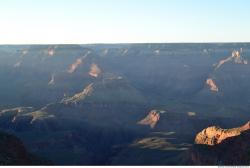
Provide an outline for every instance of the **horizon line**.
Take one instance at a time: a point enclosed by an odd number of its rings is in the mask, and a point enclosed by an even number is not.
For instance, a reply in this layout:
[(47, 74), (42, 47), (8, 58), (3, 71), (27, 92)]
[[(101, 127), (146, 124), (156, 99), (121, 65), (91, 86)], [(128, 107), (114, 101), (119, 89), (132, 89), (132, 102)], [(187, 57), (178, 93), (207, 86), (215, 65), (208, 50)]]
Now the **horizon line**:
[(239, 42), (241, 41), (233, 42), (225, 42), (221, 41), (216, 42), (217, 41), (213, 42), (105, 42), (87, 43), (0, 43), (0, 46), (7, 45), (117, 45), (134, 44), (235, 44), (250, 43), (250, 41), (245, 41)]

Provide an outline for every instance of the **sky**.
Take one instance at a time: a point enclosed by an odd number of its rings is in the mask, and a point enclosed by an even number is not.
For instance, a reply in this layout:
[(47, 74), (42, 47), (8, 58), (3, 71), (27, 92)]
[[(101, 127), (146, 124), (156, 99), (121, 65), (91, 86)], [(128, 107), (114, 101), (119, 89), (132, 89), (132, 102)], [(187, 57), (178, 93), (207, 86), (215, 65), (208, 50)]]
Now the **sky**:
[(106, 43), (140, 43), (185, 42), (250, 42), (250, 0), (0, 0), (0, 44), (73, 44)]

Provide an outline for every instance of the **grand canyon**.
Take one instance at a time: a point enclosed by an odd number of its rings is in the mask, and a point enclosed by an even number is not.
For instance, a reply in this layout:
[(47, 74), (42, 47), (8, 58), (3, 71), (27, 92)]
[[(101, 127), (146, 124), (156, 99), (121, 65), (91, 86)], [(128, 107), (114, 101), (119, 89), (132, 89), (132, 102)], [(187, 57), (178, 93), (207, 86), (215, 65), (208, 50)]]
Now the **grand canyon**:
[(0, 45), (0, 142), (0, 164), (9, 165), (250, 165), (250, 111), (250, 43), (152, 43), (134, 44), (96, 44), (74, 45)]

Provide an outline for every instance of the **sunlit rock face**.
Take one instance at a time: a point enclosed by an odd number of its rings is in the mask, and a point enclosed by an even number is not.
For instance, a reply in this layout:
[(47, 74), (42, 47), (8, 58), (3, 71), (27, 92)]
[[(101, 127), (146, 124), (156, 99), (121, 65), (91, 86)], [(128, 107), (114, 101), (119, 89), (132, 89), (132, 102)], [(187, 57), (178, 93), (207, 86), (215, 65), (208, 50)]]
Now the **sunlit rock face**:
[(68, 73), (74, 73), (80, 66), (84, 64), (84, 61), (86, 58), (91, 52), (89, 50), (85, 55), (81, 57), (76, 59), (75, 62), (70, 65), (68, 69)]
[[(102, 161), (111, 160), (110, 156), (103, 156), (106, 151), (111, 152), (113, 158), (113, 147), (130, 144), (136, 140), (136, 152), (140, 147), (142, 159), (138, 164), (143, 164), (146, 159), (151, 164), (160, 164), (157, 159), (178, 157), (176, 153), (170, 157), (161, 154), (169, 152), (159, 150), (168, 150), (176, 147), (176, 144), (186, 143), (193, 144), (195, 135), (203, 129), (213, 125), (226, 125), (222, 128), (232, 128), (237, 124), (231, 121), (234, 120), (239, 123), (249, 117), (249, 106), (250, 96), (249, 81), (250, 65), (239, 64), (241, 59), (250, 54), (250, 46), (241, 44), (221, 46), (217, 44), (210, 45), (162, 44), (151, 44), (135, 45), (117, 45), (97, 46), (87, 45), (75, 46), (67, 45), (56, 48), (47, 45), (39, 46), (27, 46), (29, 52), (21, 58), (23, 46), (16, 47), (7, 52), (0, 52), (1, 104), (1, 109), (23, 106), (34, 106), (33, 110), (25, 112), (10, 111), (2, 113), (0, 125), (2, 129), (12, 129), (25, 139), (25, 144), (32, 144), (31, 149), (35, 149), (39, 153), (54, 153), (48, 157), (63, 165), (67, 159), (67, 164), (97, 164), (96, 158), (101, 158), (99, 163), (108, 164)], [(231, 60), (215, 71), (213, 64), (230, 56)], [(72, 129), (78, 138), (63, 140), (64, 136), (70, 134)], [(235, 52), (231, 56), (232, 48), (244, 47), (244, 51)], [(53, 57), (48, 57), (48, 48), (52, 48), (55, 52)], [(41, 143), (51, 142), (51, 145), (35, 147)], [(126, 152), (132, 158), (139, 153)], [(92, 147), (101, 140), (107, 143)], [(85, 59), (81, 59), (89, 51), (93, 52)], [(164, 134), (168, 132), (176, 132), (170, 137)], [(157, 109), (168, 109), (171, 111), (165, 113)], [(12, 67), (20, 61), (19, 69)], [(103, 56), (104, 49), (109, 49), (107, 55)], [(28, 137), (35, 132), (35, 140)], [(197, 146), (213, 147), (218, 146), (198, 145)], [(92, 87), (85, 87), (94, 82)], [(59, 139), (63, 139), (62, 143), (58, 143)], [(156, 112), (149, 113), (154, 108)], [(110, 147), (103, 149), (109, 143)], [(66, 156), (57, 161), (62, 155)], [(0, 51), (7, 50), (0, 47)], [(79, 141), (80, 145), (74, 145)], [(114, 153), (120, 153), (119, 149)], [(84, 156), (85, 160), (78, 156)], [(120, 141), (125, 139), (124, 144)], [(38, 130), (41, 134), (37, 135)], [(145, 151), (152, 154), (148, 155)]]
[(78, 93), (71, 97), (63, 99), (62, 101), (64, 104), (75, 103), (79, 102), (79, 101), (83, 100), (93, 92), (93, 83), (90, 84), (84, 88), (84, 90), (82, 92)]
[(56, 50), (58, 46), (52, 46), (54, 47), (49, 47), (46, 52), (48, 53), (46, 54), (50, 57), (54, 56), (56, 51), (54, 50)]
[(144, 125), (148, 125), (152, 128), (154, 128), (159, 120), (160, 120), (160, 112), (159, 114), (156, 110), (152, 110), (145, 118), (138, 122), (138, 124)]
[(74, 63), (69, 66), (68, 73), (72, 73), (75, 72), (78, 67), (79, 66), (83, 63), (83, 59), (82, 58), (78, 58)]
[(198, 144), (203, 144), (212, 146), (218, 144), (219, 144), (226, 139), (231, 137), (238, 136), (243, 132), (249, 130), (250, 128), (250, 122), (249, 122), (244, 125), (240, 127), (236, 128), (228, 129), (223, 129), (217, 126), (212, 126), (207, 128), (203, 130), (199, 133), (197, 135), (195, 139), (195, 143)]
[(246, 64), (244, 65), (248, 64), (248, 61), (244, 59), (241, 55), (243, 51), (243, 49), (242, 47), (239, 51), (237, 50), (233, 50), (233, 51), (230, 57), (229, 57), (225, 59), (223, 59), (220, 61), (219, 62), (216, 66), (215, 69), (218, 69), (219, 68), (224, 64), (230, 61), (232, 61), (237, 64)]
[(210, 90), (214, 92), (218, 92), (219, 90), (219, 89), (214, 80), (210, 78), (208, 80), (207, 78), (206, 84), (209, 86)]
[(4, 114), (4, 113), (8, 112), (12, 111), (10, 112), (20, 113), (30, 111), (34, 110), (33, 109), (32, 107), (15, 107), (17, 108), (5, 109), (0, 111), (0, 115)]
[(48, 55), (51, 56), (53, 56), (55, 52), (53, 49), (49, 49), (48, 51)]
[(102, 71), (101, 70), (98, 66), (97, 64), (92, 64), (90, 68), (89, 75), (96, 78), (100, 75)]
[(7, 115), (11, 116), (11, 121), (12, 123), (15, 122), (17, 117), (25, 113), (31, 112), (35, 109), (32, 107), (15, 107), (17, 108), (5, 109), (0, 111), (0, 117)]
[(168, 142), (167, 143), (167, 138), (163, 138), (155, 136), (156, 137), (149, 137), (141, 139), (133, 143), (131, 146), (142, 148), (152, 149), (163, 150), (175, 150), (177, 149), (175, 145)]

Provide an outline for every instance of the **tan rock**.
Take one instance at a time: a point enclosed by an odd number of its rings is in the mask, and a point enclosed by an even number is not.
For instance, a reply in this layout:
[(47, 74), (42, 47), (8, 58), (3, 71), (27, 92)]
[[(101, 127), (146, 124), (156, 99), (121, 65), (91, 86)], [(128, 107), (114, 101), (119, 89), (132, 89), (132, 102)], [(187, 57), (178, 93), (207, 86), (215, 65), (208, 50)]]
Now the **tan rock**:
[(241, 53), (242, 55), (243, 50), (241, 47), (240, 51), (236, 50), (233, 50), (233, 51), (230, 57), (220, 60), (218, 64), (216, 65), (215, 69), (217, 69), (221, 67), (221, 66), (227, 62), (232, 61), (237, 64), (248, 64), (248, 61), (242, 58)]
[(210, 88), (210, 90), (214, 92), (218, 92), (219, 90), (219, 89), (216, 84), (214, 80), (210, 78), (208, 79), (207, 79), (206, 83)]
[(214, 145), (219, 144), (224, 140), (228, 138), (240, 135), (241, 133), (250, 129), (250, 122), (249, 122), (244, 125), (240, 127), (236, 128), (228, 129), (223, 129), (217, 126), (212, 126), (207, 128), (203, 130), (199, 133), (196, 135), (195, 142), (197, 144), (204, 144), (213, 146)]
[(152, 110), (145, 118), (138, 122), (138, 124), (145, 125), (150, 125), (151, 128), (154, 128), (157, 123), (160, 119), (160, 112), (159, 114), (156, 110)]
[(83, 63), (83, 59), (82, 58), (78, 58), (74, 63), (69, 66), (68, 73), (71, 73), (75, 72), (79, 65), (81, 65)]
[(89, 75), (96, 78), (100, 75), (102, 71), (101, 70), (98, 66), (97, 64), (92, 64), (90, 68)]
[(65, 104), (72, 103), (76, 103), (83, 100), (92, 93), (94, 89), (93, 88), (93, 83), (90, 84), (84, 88), (84, 90), (82, 92), (78, 93), (71, 97), (63, 99), (62, 102)]

